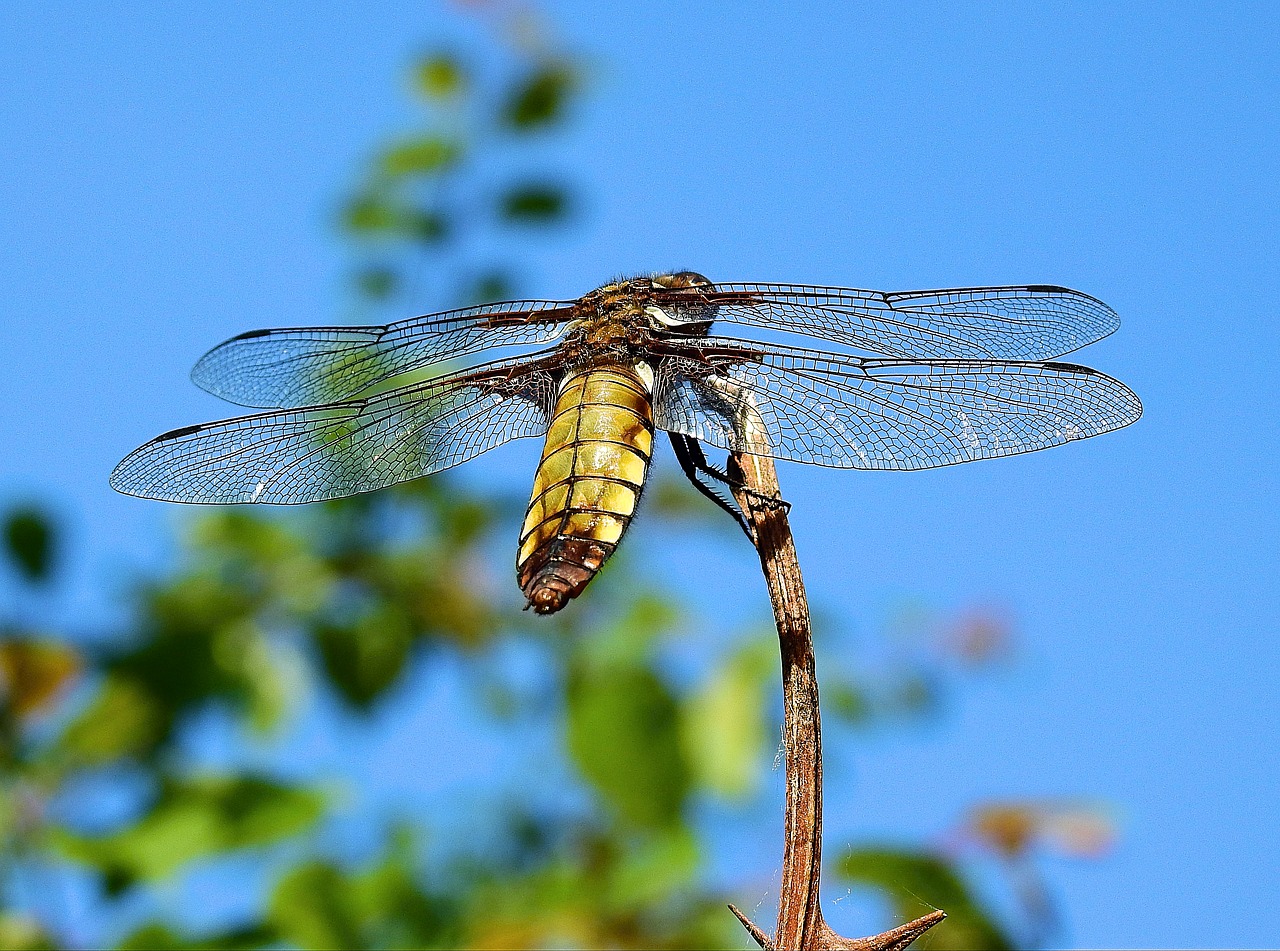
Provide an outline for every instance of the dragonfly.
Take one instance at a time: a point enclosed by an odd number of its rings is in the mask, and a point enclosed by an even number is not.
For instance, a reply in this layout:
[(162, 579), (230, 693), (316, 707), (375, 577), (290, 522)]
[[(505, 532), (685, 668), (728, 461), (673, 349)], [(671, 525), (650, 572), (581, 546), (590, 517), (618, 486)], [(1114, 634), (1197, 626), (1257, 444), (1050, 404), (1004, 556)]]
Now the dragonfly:
[[(249, 331), (218, 345), (197, 361), (191, 379), (212, 394), (263, 412), (168, 431), (128, 454), (110, 476), (113, 488), (133, 496), (192, 503), (303, 503), (350, 496), (446, 470), (516, 438), (542, 437), (543, 445), (518, 543), (515, 573), (528, 608), (551, 615), (579, 596), (617, 547), (637, 511), (659, 430), (666, 432), (682, 470), (697, 489), (752, 530), (724, 490), (735, 488), (727, 471), (708, 461), (705, 447), (833, 468), (915, 470), (1025, 453), (1116, 430), (1137, 421), (1143, 406), (1129, 387), (1099, 371), (1055, 359), (1110, 335), (1120, 323), (1112, 308), (1083, 292), (1049, 284), (888, 292), (797, 284), (714, 283), (697, 272), (681, 271), (613, 281), (573, 300), (521, 300), (470, 307), (369, 327), (308, 327)], [(788, 344), (711, 332), (725, 325), (783, 333)], [(487, 350), (522, 347), (526, 353), (457, 367)], [(797, 336), (818, 341), (822, 349), (791, 345)]]

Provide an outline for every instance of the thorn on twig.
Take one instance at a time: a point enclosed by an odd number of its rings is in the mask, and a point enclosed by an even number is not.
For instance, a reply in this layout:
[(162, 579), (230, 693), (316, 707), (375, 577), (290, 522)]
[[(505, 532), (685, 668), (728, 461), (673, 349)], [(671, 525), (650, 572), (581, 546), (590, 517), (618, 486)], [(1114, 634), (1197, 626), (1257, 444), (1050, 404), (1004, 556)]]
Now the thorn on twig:
[(851, 940), (839, 938), (829, 928), (825, 928), (827, 933), (841, 943), (828, 946), (849, 949), (853, 951), (904, 951), (919, 937), (947, 917), (943, 910), (936, 910), (928, 914), (898, 927), (871, 937)]
[[(811, 946), (819, 951), (904, 951), (918, 938), (947, 917), (944, 911), (936, 910), (927, 915), (880, 934), (856, 939), (848, 939), (839, 935), (822, 920), (819, 925), (819, 933)], [(777, 947), (771, 938), (749, 919), (734, 905), (730, 903), (729, 908), (760, 947), (769, 951), (791, 951)]]
[(767, 935), (738, 909), (734, 904), (730, 903), (728, 906), (730, 910), (738, 919), (751, 936), (761, 948), (769, 948), (771, 942)]

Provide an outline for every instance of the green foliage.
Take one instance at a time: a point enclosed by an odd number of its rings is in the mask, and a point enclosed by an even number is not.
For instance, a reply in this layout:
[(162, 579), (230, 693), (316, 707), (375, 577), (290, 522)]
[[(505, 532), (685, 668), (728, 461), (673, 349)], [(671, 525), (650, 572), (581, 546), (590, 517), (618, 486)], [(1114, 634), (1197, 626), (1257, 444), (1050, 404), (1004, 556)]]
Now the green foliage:
[(514, 297), (514, 292), (509, 278), (506, 274), (499, 271), (492, 271), (478, 275), (474, 278), (471, 286), (464, 296), (465, 301), (472, 304), (508, 300)]
[(679, 740), (679, 703), (670, 689), (648, 664), (626, 662), (571, 669), (567, 689), (567, 743), (569, 752), (586, 777), (628, 826), (665, 827), (677, 823), (690, 788), (689, 770)]
[[(491, 64), (473, 61), (454, 52), (429, 53), (412, 70), (412, 88), (430, 108), (425, 126), (377, 151), (364, 181), (342, 208), (339, 221), (346, 232), (377, 252), (378, 258), (356, 269), (353, 285), (364, 300), (383, 304), (395, 299), (406, 283), (403, 275), (443, 266), (442, 281), (457, 283), (465, 268), (447, 266), (484, 223), (531, 228), (567, 221), (573, 206), (571, 190), (563, 183), (523, 174), (493, 189), (476, 175), (473, 157), (502, 131), (501, 142), (509, 147), (564, 123), (583, 86), (578, 64), (541, 42), (526, 42), (516, 48), (515, 79), (493, 80)], [(511, 298), (512, 280), (505, 266), (482, 265), (480, 271), (463, 278), (455, 293), (460, 305)], [(513, 35), (529, 37), (529, 22), (506, 24)], [(420, 306), (421, 301), (405, 302), (408, 307)]]
[(626, 612), (600, 627), (566, 662), (565, 707), (567, 749), (579, 769), (626, 829), (666, 829), (678, 823), (691, 788), (690, 771), (680, 744), (680, 700), (655, 667), (655, 653), (660, 640), (675, 627), (679, 617), (672, 604), (666, 599), (644, 594), (632, 601)]
[(200, 951), (246, 951), (274, 944), (275, 933), (264, 926), (253, 926), (218, 934), (189, 937), (160, 922), (153, 922), (138, 929), (124, 938), (117, 946), (124, 951)]
[(50, 935), (39, 923), (29, 916), (7, 911), (0, 913), (0, 951), (51, 951), (57, 946)]
[(349, 625), (343, 626), (321, 622), (315, 627), (315, 637), (324, 670), (329, 680), (347, 702), (366, 710), (397, 680), (408, 662), (413, 639), (413, 630), (410, 617), (398, 604), (374, 605)]
[(259, 776), (242, 776), (175, 778), (164, 781), (158, 795), (139, 821), (123, 829), (104, 836), (91, 837), (60, 830), (52, 837), (56, 847), (71, 859), (102, 869), (111, 890), (121, 891), (139, 880), (160, 881), (192, 861), (221, 853), (276, 842), (306, 830), (320, 817), (324, 803), (319, 792), (289, 787)]
[(460, 143), (441, 136), (428, 135), (400, 142), (384, 152), (381, 160), (383, 173), (391, 177), (427, 175), (445, 170), (457, 163), (463, 155), (463, 149)]
[(39, 508), (32, 506), (23, 506), (9, 511), (4, 518), (3, 531), (6, 554), (11, 562), (28, 581), (35, 583), (47, 580), (52, 569), (55, 552), (53, 527), (50, 518)]
[(730, 947), (739, 938), (736, 923), (725, 919), (722, 899), (701, 890), (695, 880), (702, 849), (691, 831), (684, 827), (632, 832), (622, 835), (610, 825), (576, 824), (568, 837), (562, 824), (532, 818), (523, 827), (523, 844), (507, 855), (503, 864), (484, 862), (469, 869), (465, 875), (472, 883), (464, 916), (467, 926), (466, 946), (483, 947), (540, 948), (550, 946), (636, 948)]
[(454, 56), (446, 53), (427, 56), (418, 64), (413, 73), (415, 89), (429, 100), (441, 101), (456, 98), (464, 92), (467, 81), (465, 68), (461, 60)]
[[(75, 719), (59, 739), (58, 747), (72, 762), (88, 767), (137, 757), (142, 758), (159, 747), (164, 737), (164, 726), (158, 705), (143, 686), (126, 678), (107, 676), (82, 715)], [(163, 718), (172, 723), (172, 717)]]
[(269, 904), (268, 916), (302, 948), (356, 948), (370, 946), (363, 940), (362, 889), (330, 863), (311, 861), (293, 869), (279, 882)]
[(702, 786), (725, 798), (743, 798), (757, 791), (760, 781), (759, 764), (769, 756), (769, 690), (774, 686), (776, 657), (771, 632), (762, 628), (756, 638), (738, 648), (726, 660), (686, 702), (683, 713), (682, 734), (685, 757)]
[(60, 696), (79, 673), (81, 662), (78, 654), (66, 645), (55, 641), (16, 634), (0, 642), (0, 707), (6, 717), (21, 721), (38, 715), (47, 709)]
[(356, 286), (361, 295), (375, 301), (382, 301), (397, 292), (399, 285), (398, 276), (393, 269), (385, 267), (369, 266), (359, 272), (356, 276)]
[(568, 201), (565, 191), (557, 185), (543, 184), (527, 184), (518, 187), (502, 196), (500, 207), (501, 216), (511, 222), (527, 224), (539, 224), (552, 222), (562, 218), (566, 215)]
[(552, 60), (538, 65), (510, 92), (502, 114), (503, 121), (514, 130), (528, 130), (555, 125), (564, 119), (572, 96), (579, 86), (579, 73), (577, 68), (569, 62)]
[(356, 197), (348, 205), (343, 216), (343, 226), (354, 233), (395, 232), (398, 228), (401, 218), (398, 210), (381, 196), (374, 194), (367, 194)]
[(442, 212), (404, 206), (389, 194), (372, 193), (358, 197), (347, 208), (344, 221), (347, 228), (356, 234), (395, 239), (407, 239), (426, 244), (434, 244), (447, 239), (451, 225), (448, 217)]

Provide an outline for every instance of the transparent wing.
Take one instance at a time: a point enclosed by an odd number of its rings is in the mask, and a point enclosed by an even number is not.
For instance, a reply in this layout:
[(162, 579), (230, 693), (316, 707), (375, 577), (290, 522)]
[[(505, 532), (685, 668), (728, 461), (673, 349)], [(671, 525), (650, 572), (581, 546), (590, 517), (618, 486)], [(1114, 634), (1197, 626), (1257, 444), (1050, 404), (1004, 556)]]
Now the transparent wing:
[(297, 503), (336, 498), (377, 489), (455, 466), (513, 438), (545, 434), (556, 389), (549, 371), (523, 360), (500, 362), (360, 400), (253, 415), (176, 430), (152, 440), (126, 457), (111, 475), (111, 486), (127, 494), (170, 501), (216, 503), (258, 502)]
[(292, 407), (316, 405), (353, 397), (393, 377), (446, 360), (501, 346), (547, 343), (559, 337), (574, 314), (571, 301), (516, 301), (451, 311), (373, 327), (314, 327), (251, 331), (228, 340), (203, 356), (192, 370), (192, 379), (199, 387), (239, 405), (262, 407)]
[(712, 309), (715, 320), (803, 334), (879, 354), (912, 359), (973, 359), (1039, 361), (1067, 354), (1112, 333), (1119, 325), (1119, 318), (1108, 305), (1086, 294), (1063, 287), (1040, 285), (888, 292), (788, 284), (717, 284), (711, 289), (674, 290), (667, 293), (673, 312), (696, 307), (691, 300), (700, 299), (703, 310)]
[(920, 469), (1015, 454), (1062, 444), (1126, 426), (1141, 417), (1141, 402), (1126, 386), (1100, 372), (1070, 364), (955, 360), (925, 361), (858, 358), (795, 348), (767, 347), (726, 337), (689, 345), (689, 355), (668, 357), (659, 365), (654, 386), (655, 423), (660, 428), (690, 436), (721, 448), (832, 467), (867, 469)]

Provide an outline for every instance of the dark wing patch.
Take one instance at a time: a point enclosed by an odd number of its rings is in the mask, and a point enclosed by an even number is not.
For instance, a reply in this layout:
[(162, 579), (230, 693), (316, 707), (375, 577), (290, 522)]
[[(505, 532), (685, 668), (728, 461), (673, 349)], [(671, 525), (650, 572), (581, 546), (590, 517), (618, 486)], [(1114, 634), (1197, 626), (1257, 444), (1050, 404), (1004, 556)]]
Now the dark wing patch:
[(317, 327), (251, 331), (230, 339), (202, 356), (192, 371), (192, 380), (208, 392), (241, 405), (261, 407), (290, 407), (316, 405), (351, 398), (401, 374), (496, 347), (546, 343), (559, 338), (574, 313), (571, 301), (519, 301), (462, 309), (405, 320), (378, 327)]
[(658, 367), (654, 388), (655, 425), (725, 449), (832, 467), (866, 469), (922, 469), (1037, 450), (1121, 428), (1139, 419), (1142, 409), (1138, 398), (1120, 382), (1089, 368), (1069, 364), (956, 360), (920, 361), (857, 358), (801, 349), (767, 346), (723, 338), (688, 345), (689, 356), (666, 357)]
[(178, 502), (225, 503), (251, 502), (302, 503), (367, 492), (455, 466), (514, 438), (545, 434), (555, 393), (554, 378), (538, 362), (503, 361), (359, 400), (253, 415), (176, 430), (141, 446), (122, 461), (111, 476), (111, 486), (126, 494)]
[(1111, 334), (1119, 325), (1119, 318), (1108, 305), (1086, 294), (1063, 287), (1039, 285), (890, 292), (788, 284), (716, 284), (712, 290), (670, 291), (655, 302), (679, 310), (696, 293), (715, 308), (715, 320), (803, 334), (874, 353), (909, 359), (969, 359), (1039, 361), (1067, 354)]

